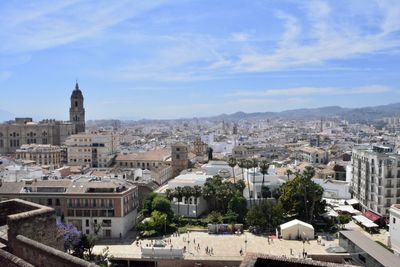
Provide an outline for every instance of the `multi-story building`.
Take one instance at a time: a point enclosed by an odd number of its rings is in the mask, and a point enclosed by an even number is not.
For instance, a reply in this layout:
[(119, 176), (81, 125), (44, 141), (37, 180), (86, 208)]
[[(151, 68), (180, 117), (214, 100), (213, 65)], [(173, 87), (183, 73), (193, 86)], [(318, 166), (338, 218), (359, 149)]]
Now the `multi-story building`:
[(123, 184), (116, 181), (109, 182), (94, 180), (87, 182), (80, 182), (69, 180), (26, 180), (19, 182), (8, 182), (0, 183), (0, 200), (5, 200), (14, 198), (18, 198), (54, 208), (58, 216), (64, 217), (67, 223), (71, 223), (84, 233), (89, 234), (96, 234), (101, 237), (111, 237), (115, 238), (123, 236), (136, 224), (138, 201), (138, 191), (137, 187), (128, 187)]
[(314, 164), (326, 164), (328, 161), (328, 153), (324, 150), (320, 148), (314, 147), (310, 147), (306, 146), (308, 147), (302, 147), (298, 149), (295, 153), (296, 153), (296, 158), (309, 163)]
[(85, 110), (83, 104), (83, 96), (77, 82), (74, 90), (73, 91), (71, 97), (70, 120), (66, 122), (53, 120), (43, 120), (39, 122), (33, 122), (32, 118), (16, 118), (15, 121), (0, 124), (0, 154), (8, 154), (15, 153), (23, 144), (42, 144), (61, 145), (66, 140), (69, 135), (76, 133), (85, 131)]
[(68, 165), (75, 165), (95, 167), (106, 167), (110, 166), (114, 159), (116, 155), (119, 144), (118, 137), (117, 133), (109, 132), (94, 132), (90, 133), (83, 133), (72, 135), (64, 142), (67, 148)]
[(400, 255), (400, 204), (393, 204), (390, 209), (389, 211), (390, 215), (389, 222), (389, 243), (390, 247), (394, 250), (395, 254)]
[(27, 160), (34, 161), (38, 165), (45, 165), (57, 167), (60, 167), (62, 163), (62, 151), (61, 147), (47, 144), (48, 145), (34, 144), (27, 145), (22, 145), (21, 148), (16, 150), (16, 158), (22, 160)]
[(120, 168), (136, 168), (151, 171), (151, 176), (154, 181), (159, 185), (163, 184), (167, 181), (173, 177), (173, 168), (171, 165), (171, 149), (162, 148), (148, 151), (147, 152), (139, 153), (121, 154), (116, 157), (116, 166)]
[(393, 149), (389, 147), (377, 146), (361, 146), (359, 147), (353, 148), (351, 166), (352, 177), (351, 186), (353, 197), (359, 200), (364, 210), (373, 212), (385, 219), (389, 218), (389, 209), (392, 204), (400, 203), (400, 155), (393, 152)]

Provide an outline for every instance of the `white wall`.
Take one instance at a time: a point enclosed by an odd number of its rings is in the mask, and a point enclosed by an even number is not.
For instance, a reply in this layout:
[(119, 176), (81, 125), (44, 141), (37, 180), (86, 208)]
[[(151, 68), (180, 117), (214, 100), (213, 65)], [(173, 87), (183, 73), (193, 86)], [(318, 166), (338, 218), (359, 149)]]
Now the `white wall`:
[(389, 226), (390, 224), (389, 230), (389, 234), (390, 236), (389, 241), (390, 239), (389, 244), (396, 254), (400, 254), (400, 209), (392, 207), (391, 206), (390, 211)]

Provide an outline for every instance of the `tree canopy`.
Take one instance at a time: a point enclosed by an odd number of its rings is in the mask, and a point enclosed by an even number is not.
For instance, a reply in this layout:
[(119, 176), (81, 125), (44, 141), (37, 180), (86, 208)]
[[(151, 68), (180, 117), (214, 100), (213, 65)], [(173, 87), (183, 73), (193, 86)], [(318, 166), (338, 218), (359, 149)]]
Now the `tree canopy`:
[(320, 214), (324, 212), (326, 204), (322, 199), (323, 192), (323, 188), (319, 185), (312, 181), (312, 177), (314, 176), (315, 172), (313, 168), (307, 168), (301, 173), (297, 173), (295, 177), (281, 186), (279, 191), (280, 195), (279, 200), (281, 202), (287, 216), (296, 216), (303, 221), (310, 222), (314, 219), (315, 214)]

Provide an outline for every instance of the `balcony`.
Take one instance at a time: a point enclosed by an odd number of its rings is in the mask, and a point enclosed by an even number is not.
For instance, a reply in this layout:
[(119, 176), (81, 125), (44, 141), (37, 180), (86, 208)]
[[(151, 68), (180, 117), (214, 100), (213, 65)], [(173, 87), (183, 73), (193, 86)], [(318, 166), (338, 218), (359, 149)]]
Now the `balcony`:
[(394, 185), (392, 184), (387, 184), (386, 183), (385, 188), (394, 188)]
[(395, 196), (392, 194), (385, 194), (385, 198), (392, 198)]

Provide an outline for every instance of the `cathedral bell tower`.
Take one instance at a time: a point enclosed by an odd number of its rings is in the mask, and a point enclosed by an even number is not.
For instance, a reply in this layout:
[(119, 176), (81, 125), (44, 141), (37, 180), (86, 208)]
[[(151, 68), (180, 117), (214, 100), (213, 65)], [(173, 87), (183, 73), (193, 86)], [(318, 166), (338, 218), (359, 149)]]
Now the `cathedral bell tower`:
[(75, 88), (72, 93), (70, 100), (71, 100), (70, 115), (70, 120), (75, 127), (75, 133), (85, 132), (85, 118), (84, 99), (83, 95), (79, 87), (78, 82), (76, 82), (76, 84)]

